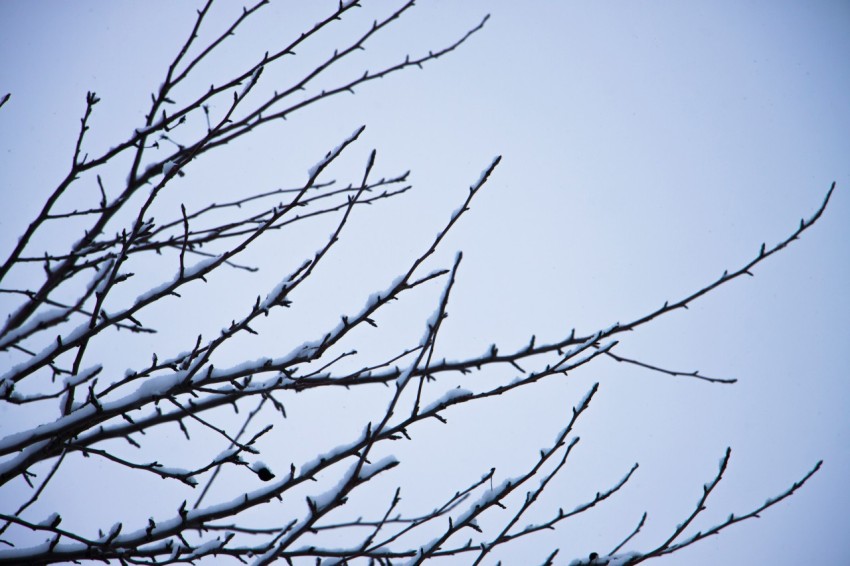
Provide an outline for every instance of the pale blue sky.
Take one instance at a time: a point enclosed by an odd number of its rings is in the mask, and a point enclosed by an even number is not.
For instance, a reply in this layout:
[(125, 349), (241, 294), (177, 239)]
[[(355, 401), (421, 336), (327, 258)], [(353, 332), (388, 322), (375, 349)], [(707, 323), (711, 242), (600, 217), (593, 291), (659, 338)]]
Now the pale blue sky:
[[(506, 556), (506, 564), (543, 559), (542, 547), (559, 544), (565, 559), (612, 547), (646, 510), (650, 521), (633, 546), (648, 550), (689, 513), (727, 445), (733, 447), (732, 463), (699, 528), (750, 508), (781, 491), (822, 458), (825, 467), (800, 493), (762, 516), (657, 563), (670, 565), (850, 563), (845, 511), (850, 503), (850, 432), (848, 375), (850, 299), (850, 103), (850, 4), (843, 2), (453, 2), (424, 0), (338, 76), (349, 76), (445, 45), (491, 13), (489, 24), (458, 51), (419, 70), (395, 75), (297, 114), (207, 158), (162, 202), (161, 218), (171, 218), (181, 202), (197, 203), (304, 182), (307, 169), (355, 128), (366, 123), (366, 133), (346, 163), (355, 179), (370, 148), (376, 147), (381, 176), (411, 169), (415, 192), (357, 213), (329, 265), (285, 320), (269, 321), (266, 334), (245, 347), (253, 358), (319, 333), (388, 282), (427, 243), (495, 154), (504, 161), (435, 261), (446, 266), (460, 248), (465, 258), (440, 343), (447, 358), (480, 353), (494, 341), (505, 349), (525, 344), (531, 334), (552, 341), (573, 327), (586, 332), (635, 317), (692, 292), (755, 256), (762, 242), (777, 243), (815, 210), (833, 181), (839, 186), (823, 220), (790, 248), (756, 269), (755, 278), (732, 283), (682, 311), (622, 338), (618, 352), (662, 366), (740, 379), (733, 387), (665, 377), (603, 361), (563, 379), (481, 407), (469, 415), (448, 413), (457, 443), (448, 445), (438, 426), (422, 434), (426, 446), (444, 446), (440, 459), (423, 455), (418, 445), (399, 447), (399, 454), (420, 461), (435, 484), (453, 491), (492, 466), (512, 476), (563, 426), (564, 416), (592, 382), (601, 381), (600, 394), (580, 426), (581, 452), (548, 493), (550, 507), (569, 506), (618, 480), (635, 460), (642, 466), (631, 484), (609, 505), (559, 529), (554, 542), (542, 537)], [(140, 124), (151, 93), (193, 21), (194, 5), (165, 2), (6, 2), (0, 4), (0, 93), (13, 93), (0, 115), (0, 248), (4, 254), (67, 169), (87, 89), (102, 97), (91, 124), (90, 151), (96, 153), (122, 140)], [(163, 308), (163, 332), (138, 351), (122, 352), (113, 363), (120, 370), (149, 359), (150, 351), (225, 325), (245, 306), (233, 286), (246, 287), (249, 298), (267, 291), (285, 271), (292, 250), (312, 251), (324, 238), (320, 225), (268, 240), (249, 257), (264, 268), (256, 275), (235, 274), (182, 303), (179, 319)], [(304, 3), (274, 3), (192, 87), (201, 89), (232, 65), (248, 64), (313, 20)], [(440, 291), (435, 287), (386, 314), (384, 325), (404, 337), (418, 337)], [(267, 89), (334, 47), (331, 33), (325, 45), (297, 56), (280, 74), (263, 75)], [(317, 442), (333, 443), (341, 422), (360, 422), (340, 398), (339, 422), (312, 423)], [(45, 497), (58, 506), (86, 500), (85, 490), (58, 490)], [(365, 2), (351, 26), (388, 12), (384, 4)], [(92, 511), (97, 527), (111, 526), (112, 509)], [(142, 287), (171, 277), (167, 271), (145, 273)], [(238, 6), (224, 2), (212, 23), (225, 21)], [(408, 502), (428, 507), (427, 494), (408, 489)], [(0, 436), (11, 430), (7, 412), (0, 412)], [(115, 168), (104, 176), (117, 182), (127, 173)], [(400, 471), (398, 476), (416, 483), (414, 470)], [(287, 459), (305, 447), (287, 445)]]

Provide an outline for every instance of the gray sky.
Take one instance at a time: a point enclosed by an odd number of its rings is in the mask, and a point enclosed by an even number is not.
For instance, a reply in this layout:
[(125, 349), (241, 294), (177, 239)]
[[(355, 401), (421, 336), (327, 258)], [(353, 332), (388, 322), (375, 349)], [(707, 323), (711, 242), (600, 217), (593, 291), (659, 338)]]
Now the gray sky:
[[(362, 123), (367, 132), (335, 176), (357, 178), (370, 148), (377, 148), (381, 176), (412, 170), (413, 193), (357, 213), (334, 256), (286, 319), (270, 320), (265, 333), (221, 362), (284, 352), (362, 306), (367, 295), (384, 287), (429, 240), (496, 154), (504, 161), (433, 262), (447, 267), (459, 248), (465, 255), (437, 353), (452, 358), (483, 352), (493, 341), (506, 350), (524, 345), (532, 333), (549, 342), (575, 328), (585, 332), (625, 322), (700, 288), (755, 256), (761, 244), (781, 241), (816, 210), (833, 180), (839, 185), (823, 220), (785, 251), (756, 268), (754, 279), (740, 280), (622, 339), (617, 352), (665, 367), (739, 379), (732, 387), (668, 377), (603, 361), (578, 372), (470, 411), (447, 412), (453, 432), (434, 426), (397, 453), (418, 463), (398, 475), (414, 485), (424, 477), (449, 493), (496, 465), (502, 478), (517, 474), (562, 427), (569, 409), (596, 380), (601, 390), (580, 425), (581, 451), (547, 493), (548, 509), (567, 508), (616, 482), (636, 460), (642, 465), (632, 482), (608, 505), (506, 554), (506, 564), (545, 558), (544, 547), (561, 545), (563, 559), (609, 549), (626, 535), (646, 509), (650, 520), (633, 547), (647, 550), (687, 517), (727, 446), (733, 447), (732, 464), (697, 529), (748, 510), (783, 490), (823, 458), (825, 467), (801, 492), (763, 515), (657, 564), (838, 564), (850, 561), (845, 531), (850, 467), (848, 400), (850, 249), (849, 104), (850, 6), (845, 2), (422, 2), (336, 76), (346, 77), (446, 45), (491, 13), (487, 26), (456, 52), (419, 70), (392, 76), (294, 115), (208, 157), (165, 198), (159, 214), (170, 219), (182, 202), (197, 204), (304, 182), (308, 168)], [(5, 2), (0, 5), (0, 93), (13, 93), (0, 115), (0, 242), (4, 255), (67, 169), (88, 89), (100, 95), (89, 140), (92, 155), (122, 140), (141, 123), (149, 98), (193, 22), (194, 4), (112, 2)], [(119, 370), (149, 361), (150, 351), (192, 342), (198, 331), (215, 332), (246, 306), (236, 287), (251, 299), (273, 287), (289, 266), (322, 243), (327, 226), (318, 224), (285, 237), (268, 237), (248, 259), (263, 268), (255, 275), (235, 273), (160, 313), (163, 332), (138, 350), (102, 355)], [(274, 2), (191, 87), (201, 90), (233, 66), (251, 63), (327, 10)], [(332, 446), (340, 431), (363, 421), (343, 397), (293, 402), (292, 413), (310, 423), (278, 453), (263, 458), (284, 467), (314, 443)], [(419, 336), (440, 292), (438, 285), (411, 297), (381, 322), (399, 342)], [(265, 79), (268, 90), (336, 46), (333, 41), (390, 10), (389, 5), (367, 1), (351, 22)], [(44, 507), (80, 505), (90, 494), (77, 484), (46, 494)], [(110, 527), (114, 510), (105, 508), (87, 517), (95, 526)], [(420, 488), (404, 500), (423, 511), (433, 503)], [(21, 427), (0, 406), (0, 437)], [(221, 25), (241, 6), (224, 2), (211, 23)], [(173, 274), (151, 269), (139, 285), (159, 283)], [(377, 353), (395, 343), (364, 341)], [(108, 464), (90, 464), (108, 476)], [(0, 367), (15, 361), (3, 352)]]

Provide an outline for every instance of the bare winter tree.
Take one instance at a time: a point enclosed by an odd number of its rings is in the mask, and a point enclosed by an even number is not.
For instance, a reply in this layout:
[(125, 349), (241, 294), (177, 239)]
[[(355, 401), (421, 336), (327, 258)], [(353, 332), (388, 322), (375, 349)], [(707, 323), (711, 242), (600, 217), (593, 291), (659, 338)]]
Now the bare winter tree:
[[(232, 365), (222, 353), (276, 320), (310, 284), (362, 204), (380, 204), (409, 190), (406, 173), (379, 177), (377, 152), (371, 151), (350, 185), (328, 180), (328, 174), (360, 141), (363, 126), (317, 159), (305, 183), (284, 189), (251, 188), (227, 201), (177, 209), (179, 213), (164, 221), (153, 219), (158, 204), (182, 176), (185, 182), (218, 151), (260, 128), (386, 77), (426, 65), (462, 46), (485, 26), (486, 18), (449, 44), (342, 81), (333, 73), (413, 7), (410, 0), (334, 48), (330, 56), (287, 84), (262, 84), (284, 59), (312, 43), (327, 43), (327, 31), (360, 7), (358, 1), (345, 1), (286, 45), (271, 46), (264, 56), (199, 92), (187, 87), (198, 68), (216, 58), (242, 24), (261, 13), (266, 0), (244, 10), (223, 33), (203, 43), (199, 39), (214, 2), (207, 0), (155, 93), (143, 124), (103, 153), (91, 154), (87, 146), (89, 124), (101, 98), (89, 92), (67, 175), (59, 182), (0, 267), (5, 318), (0, 331), (0, 347), (19, 361), (1, 370), (0, 389), (4, 420), (33, 424), (0, 440), (0, 564), (35, 564), (90, 560), (137, 564), (171, 564), (225, 556), (244, 562), (416, 563), (445, 556), (476, 564), (493, 560), (514, 541), (554, 529), (615, 495), (631, 478), (638, 465), (573, 509), (561, 509), (544, 521), (530, 521), (528, 511), (547, 496), (546, 487), (569, 460), (578, 441), (574, 428), (598, 392), (594, 385), (566, 416), (562, 431), (518, 477), (498, 482), (488, 462), (480, 462), (480, 474), (451, 486), (418, 485), (434, 497), (431, 510), (415, 516), (398, 511), (402, 495), (389, 471), (401, 464), (392, 443), (414, 443), (424, 422), (445, 421), (447, 412), (474, 411), (494, 396), (510, 395), (537, 382), (563, 376), (605, 357), (666, 374), (719, 383), (735, 381), (666, 369), (617, 353), (618, 336), (666, 315), (743, 276), (788, 245), (821, 218), (833, 189), (813, 215), (775, 245), (764, 245), (752, 259), (693, 292), (631, 320), (605, 328), (571, 332), (548, 344), (534, 340), (515, 352), (497, 349), (451, 362), (434, 354), (456, 280), (462, 276), (462, 254), (443, 267), (433, 267), (434, 253), (497, 172), (500, 157), (485, 165), (435, 236), (395, 278), (318, 335), (303, 335), (296, 347)], [(175, 321), (182, 301), (228, 270), (254, 270), (241, 259), (263, 238), (319, 220), (334, 223), (319, 251), (302, 252), (292, 271), (263, 296), (244, 296), (242, 314), (222, 313), (224, 328), (214, 336), (197, 334), (123, 373), (97, 359), (104, 348), (134, 355), (146, 351), (147, 337), (158, 330), (147, 315), (164, 303)], [(157, 514), (139, 522), (127, 507), (112, 508), (112, 524), (67, 525), (61, 507), (45, 517), (33, 514), (50, 483), (70, 472), (77, 458), (101, 459), (112, 473), (163, 478)], [(766, 502), (695, 534), (689, 528), (728, 469), (728, 448), (688, 515), (662, 540), (643, 542), (641, 551), (628, 551), (647, 516), (615, 546), (587, 556), (563, 558), (570, 548), (548, 548), (544, 563), (633, 564), (676, 552), (760, 513), (793, 494), (819, 469), (820, 463)], [(387, 306), (425, 285), (442, 286), (431, 317), (421, 323), (421, 339), (386, 358), (369, 359), (352, 348), (365, 328), (395, 332), (379, 324)], [(352, 428), (336, 431), (349, 440), (327, 451), (311, 439), (311, 428), (292, 423), (292, 410), (308, 393), (380, 404), (381, 411)], [(295, 431), (314, 454), (283, 469), (268, 462), (279, 436)], [(121, 168), (124, 184), (103, 181), (102, 170)], [(76, 477), (80, 490), (95, 493), (99, 487), (86, 477)], [(329, 76), (334, 86), (314, 87)], [(183, 440), (168, 436), (178, 426)], [(10, 93), (0, 100), (7, 113)]]

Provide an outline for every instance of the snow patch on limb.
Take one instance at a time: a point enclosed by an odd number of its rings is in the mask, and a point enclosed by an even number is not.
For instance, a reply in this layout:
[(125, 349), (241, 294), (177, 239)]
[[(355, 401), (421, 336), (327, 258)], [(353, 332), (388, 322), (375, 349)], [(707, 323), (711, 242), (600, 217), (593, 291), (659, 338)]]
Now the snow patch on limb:
[(84, 548), (83, 543), (63, 544), (62, 543), (52, 546), (50, 539), (38, 545), (31, 547), (13, 548), (0, 550), (0, 559), (10, 560), (20, 560), (19, 564), (26, 564), (32, 557), (48, 555), (51, 549), (55, 552), (59, 552), (67, 550)]
[(595, 394), (599, 384), (595, 383), (593, 387), (587, 391), (580, 402), (575, 406), (574, 411), (580, 411), (589, 404), (591, 398)]
[(326, 154), (322, 159), (309, 169), (308, 173), (311, 180), (315, 178), (318, 174), (323, 169), (340, 154), (344, 147), (353, 142), (364, 130), (366, 126), (360, 126), (349, 136), (344, 141), (338, 145), (331, 151)]
[(46, 360), (54, 357), (61, 346), (60, 344), (67, 344), (76, 341), (90, 330), (89, 322), (84, 322), (76, 327), (69, 333), (63, 337), (57, 336), (57, 342), (52, 342), (37, 354), (26, 361), (16, 365), (2, 375), (0, 375), (0, 384), (7, 380), (14, 381), (14, 376), (24, 373), (31, 368), (40, 364)]
[(104, 542), (111, 541), (115, 539), (122, 529), (122, 523), (117, 522), (110, 528), (109, 532), (98, 539), (98, 542)]
[(489, 177), (501, 161), (502, 157), (503, 156), (499, 155), (494, 158), (491, 163), (487, 168), (483, 169), (478, 180), (475, 184), (470, 187), (470, 190), (473, 192), (477, 191), (487, 181)]
[(439, 542), (440, 538), (435, 538), (423, 545), (422, 545), (417, 549), (415, 557), (403, 563), (404, 566), (408, 566), (421, 563), (421, 557), (425, 555), (426, 552), (430, 552)]
[(636, 552), (629, 552), (627, 553), (620, 553), (608, 556), (600, 556), (596, 553), (592, 553), (587, 559), (577, 559), (570, 562), (568, 566), (622, 566), (633, 560), (642, 556), (642, 555)]
[(179, 270), (172, 279), (150, 289), (136, 298), (134, 305), (148, 302), (150, 299), (160, 295), (170, 287), (181, 281), (193, 278), (220, 260), (221, 256), (215, 256), (203, 260), (190, 267), (184, 269), (182, 276)]
[(442, 315), (442, 309), (438, 306), (429, 317), (426, 323), (426, 327), (420, 340), (420, 346), (426, 346), (431, 340), (431, 338), (441, 319)]
[(303, 464), (300, 469), (299, 474), (302, 476), (312, 476), (326, 461), (337, 458), (339, 455), (352, 450), (358, 446), (362, 445), (368, 438), (371, 430), (371, 425), (366, 425), (359, 438), (351, 443), (339, 445), (327, 452)]
[(358, 467), (358, 463), (354, 462), (348, 469), (338, 482), (336, 486), (321, 494), (313, 497), (307, 497), (312, 503), (311, 507), (315, 507), (316, 512), (321, 512), (331, 506), (340, 499), (344, 492), (348, 489), (354, 475)]
[[(195, 276), (203, 271), (207, 270), (207, 268), (220, 260), (222, 256), (214, 256), (203, 260), (188, 268), (184, 269), (183, 274), (183, 278), (190, 278)], [(175, 279), (179, 278), (179, 270), (175, 278)]]
[[(232, 379), (238, 376), (248, 375), (261, 372), (264, 369), (272, 365), (276, 366), (285, 362), (287, 358), (273, 359), (268, 357), (264, 357), (253, 360), (246, 361), (227, 368), (221, 368), (215, 367), (210, 371), (198, 372), (193, 379), (193, 383), (199, 383), (209, 378), (210, 380), (225, 379)], [(276, 379), (266, 383), (271, 385)]]
[(42, 311), (23, 324), (16, 328), (11, 330), (3, 336), (0, 346), (5, 346), (16, 343), (21, 336), (27, 336), (38, 331), (40, 326), (48, 324), (55, 320), (59, 320), (70, 314), (68, 309), (61, 308), (55, 308)]
[(154, 131), (160, 127), (160, 123), (156, 123), (146, 127), (134, 129), (134, 134), (139, 135), (146, 135)]
[[(419, 342), (419, 349), (423, 350), (427, 348), (432, 339), (443, 314), (443, 307), (452, 281), (448, 280), (445, 286), (439, 306), (434, 310), (427, 320), (423, 334)], [(396, 385), (400, 388), (404, 387), (418, 364), (419, 358), (417, 358), (411, 365), (402, 372), (396, 380)], [(396, 289), (404, 282), (404, 276), (395, 280), (391, 289)], [(457, 260), (459, 260), (459, 253)]]
[(610, 350), (620, 342), (617, 340), (611, 340), (597, 349), (586, 353), (586, 354), (576, 360), (571, 362), (570, 367), (576, 367), (582, 365), (591, 359), (597, 356)]
[(40, 526), (48, 527), (52, 528), (57, 526), (61, 522), (61, 518), (58, 513), (54, 512), (45, 519), (37, 524)]
[(601, 336), (609, 335), (610, 334), (616, 330), (622, 325), (619, 321), (611, 325), (607, 328), (602, 330), (598, 333)]
[(471, 397), (473, 396), (473, 392), (469, 390), (461, 388), (459, 386), (454, 389), (447, 391), (442, 397), (426, 406), (426, 408), (421, 412), (427, 413), (432, 411), (442, 405), (448, 405), (452, 401), (456, 399)]
[(144, 380), (134, 393), (116, 401), (114, 403), (104, 404), (104, 408), (114, 405), (119, 406), (126, 404), (135, 405), (145, 401), (149, 398), (160, 398), (169, 392), (175, 387), (186, 379), (187, 375), (186, 370), (182, 370), (170, 374), (150, 377)]
[[(38, 453), (49, 445), (50, 440), (43, 440), (31, 445), (20, 451), (17, 456), (0, 464), (0, 475), (7, 475), (10, 471), (18, 469), (26, 463), (31, 458), (33, 454)], [(0, 445), (5, 445), (17, 439), (30, 437), (29, 431), (6, 436), (0, 443)]]
[(198, 483), (196, 479), (190, 475), (190, 471), (182, 468), (168, 467), (157, 464), (153, 466), (153, 470), (170, 477), (178, 478), (193, 486), (197, 485)]
[(410, 364), (396, 379), (396, 387), (401, 388), (405, 387), (407, 383), (415, 368), (415, 364)]
[(260, 309), (266, 311), (276, 303), (285, 293), (291, 281), (287, 278), (276, 285), (268, 294), (259, 306)]
[(228, 540), (227, 536), (223, 541), (219, 536), (194, 548), (191, 553), (180, 558), (184, 560), (190, 560), (194, 557), (202, 557), (212, 553), (224, 547)]
[(400, 276), (394, 279), (392, 283), (385, 291), (371, 294), (363, 308), (357, 314), (353, 316), (344, 317), (339, 323), (320, 340), (307, 341), (295, 348), (287, 355), (274, 361), (275, 365), (287, 363), (308, 354), (310, 350), (317, 351), (329, 339), (338, 337), (351, 327), (350, 321), (358, 321), (364, 319), (374, 308), (388, 297), (393, 296), (398, 292), (405, 281), (405, 276)]
[(265, 67), (261, 65), (255, 69), (248, 81), (245, 85), (239, 97), (240, 98), (244, 97), (247, 93), (256, 83), (262, 73)]
[(387, 288), (382, 292), (374, 293), (369, 296), (364, 306), (358, 314), (353, 319), (358, 320), (364, 317), (383, 301), (387, 300), (388, 297), (393, 296), (398, 293), (401, 288), (405, 283), (406, 277), (402, 275), (395, 278)]
[[(70, 430), (77, 424), (90, 418), (99, 411), (108, 413), (121, 414), (140, 407), (150, 401), (161, 398), (186, 379), (187, 371), (179, 371), (172, 374), (150, 377), (140, 384), (136, 391), (114, 401), (101, 402), (99, 408), (89, 404), (82, 407), (49, 423), (43, 424), (29, 430), (7, 436), (0, 441), (0, 453), (22, 448), (31, 442), (33, 438), (40, 438), (51, 437), (63, 430)], [(10, 464), (15, 460), (0, 464), (0, 473)], [(42, 440), (28, 448), (41, 445)]]
[[(14, 381), (11, 379), (5, 379), (0, 382), (0, 398), (9, 400), (15, 402), (24, 402), (43, 398), (40, 394), (25, 395), (14, 391)], [(63, 378), (63, 389), (76, 386), (86, 381), (103, 370), (101, 365), (95, 365), (84, 370), (76, 375)], [(60, 405), (64, 407), (64, 399)]]
[(86, 381), (94, 375), (102, 371), (103, 367), (101, 364), (96, 364), (80, 372), (76, 375), (69, 376), (64, 378), (63, 381), (65, 388), (72, 387)]
[(362, 481), (367, 481), (376, 475), (399, 464), (399, 460), (394, 456), (390, 455), (385, 457), (378, 461), (370, 464), (364, 464), (359, 472), (358, 479)]
[(215, 457), (214, 462), (224, 462), (229, 460), (233, 458), (239, 454), (240, 448), (235, 446), (225, 450), (220, 453)]
[(630, 553), (617, 554), (606, 558), (608, 561), (607, 566), (621, 566), (625, 564), (629, 561), (639, 557), (641, 555), (636, 552), (628, 552)]
[(489, 506), (495, 501), (502, 497), (507, 490), (521, 481), (521, 479), (514, 478), (503, 481), (492, 489), (487, 489), (478, 499), (476, 503), (470, 506), (453, 521), (455, 525), (468, 523), (472, 517), (476, 515), (483, 509)]
[(593, 358), (608, 351), (618, 344), (618, 340), (613, 339), (601, 346), (585, 353), (584, 355), (574, 360), (573, 358), (592, 347), (602, 335), (602, 331), (596, 333), (584, 342), (577, 345), (569, 350), (555, 366), (560, 371), (566, 371), (580, 366), (586, 363)]

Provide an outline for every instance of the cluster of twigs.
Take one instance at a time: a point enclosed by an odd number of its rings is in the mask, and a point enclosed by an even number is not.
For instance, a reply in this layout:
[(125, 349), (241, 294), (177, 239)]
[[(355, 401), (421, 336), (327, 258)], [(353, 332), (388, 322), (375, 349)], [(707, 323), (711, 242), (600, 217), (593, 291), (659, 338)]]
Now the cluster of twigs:
[[(174, 90), (267, 2), (245, 9), (225, 32), (204, 46), (195, 44), (213, 1), (199, 10), (193, 30), (172, 62), (140, 129), (101, 155), (91, 157), (83, 150), (89, 120), (100, 98), (89, 92), (70, 168), (0, 267), (0, 284), (16, 269), (34, 264), (43, 266), (43, 279), (29, 288), (0, 288), (13, 305), (0, 330), (0, 350), (17, 352), (22, 362), (1, 372), (0, 399), (10, 415), (26, 406), (44, 407), (45, 424), (0, 439), (0, 489), (30, 489), (22, 504), (0, 512), (0, 563), (50, 563), (91, 559), (133, 564), (173, 564), (218, 555), (259, 563), (306, 558), (348, 562), (359, 558), (387, 565), (402, 560), (417, 564), (430, 558), (460, 555), (477, 565), (509, 542), (552, 528), (613, 496), (635, 474), (637, 463), (615, 485), (594, 494), (573, 510), (561, 510), (545, 522), (529, 523), (524, 517), (567, 461), (579, 440), (573, 429), (597, 392), (597, 383), (572, 410), (561, 433), (520, 476), (493, 487), (493, 469), (420, 517), (400, 514), (398, 489), (387, 508), (370, 519), (338, 520), (333, 514), (357, 488), (400, 464), (394, 457), (376, 457), (378, 444), (411, 437), (409, 431), (459, 405), (471, 411), (479, 402), (574, 370), (603, 356), (668, 374), (726, 383), (734, 381), (669, 370), (613, 353), (619, 335), (686, 306), (708, 292), (745, 274), (794, 240), (818, 219), (828, 203), (832, 188), (817, 212), (777, 246), (763, 247), (750, 262), (689, 295), (628, 322), (584, 334), (573, 331), (554, 343), (540, 344), (532, 337), (526, 347), (506, 354), (494, 346), (485, 354), (451, 362), (434, 358), (435, 345), (463, 257), (459, 253), (450, 269), (425, 270), (426, 263), (499, 165), (500, 157), (492, 161), (430, 244), (386, 289), (371, 296), (360, 311), (342, 317), (339, 324), (286, 354), (227, 367), (215, 366), (216, 353), (238, 334), (253, 333), (256, 320), (288, 306), (335, 243), (356, 207), (395, 197), (407, 190), (407, 174), (373, 179), (376, 153), (372, 151), (359, 182), (342, 187), (319, 178), (363, 134), (361, 127), (317, 163), (302, 187), (266, 191), (210, 205), (158, 224), (148, 217), (150, 208), (166, 187), (210, 150), (248, 134), (257, 127), (396, 71), (420, 66), (455, 49), (483, 26), (487, 18), (447, 47), (363, 75), (358, 79), (310, 94), (312, 81), (359, 49), (413, 6), (412, 0), (373, 25), (302, 78), (258, 102), (248, 98), (265, 70), (359, 7), (360, 2), (342, 2), (323, 19), (292, 42), (181, 105), (173, 97)], [(246, 268), (237, 257), (262, 236), (304, 219), (339, 215), (328, 242), (267, 293), (246, 305), (244, 314), (211, 339), (198, 338), (189, 348), (118, 376), (85, 361), (88, 347), (110, 330), (124, 330), (129, 349), (137, 335), (156, 331), (142, 321), (150, 306), (227, 266)], [(27, 511), (74, 454), (99, 457), (131, 473), (146, 473), (201, 489), (194, 507), (184, 501), (142, 525), (116, 525), (94, 536), (63, 528), (60, 513), (38, 522)], [(257, 441), (272, 430), (271, 424), (248, 436), (253, 419), (267, 409), (287, 416), (280, 395), (325, 387), (356, 391), (378, 383), (390, 387), (387, 409), (347, 443), (278, 475), (266, 465), (245, 461), (258, 454)], [(435, 280), (444, 280), (443, 294), (419, 341), (390, 359), (347, 372), (335, 370), (338, 361), (354, 353), (334, 354), (353, 329), (373, 325), (378, 311), (410, 290)], [(214, 432), (224, 445), (221, 453), (189, 470), (135, 461), (110, 449), (105, 442), (120, 437), (138, 448), (166, 422), (179, 425), (189, 439), (188, 422)], [(633, 564), (679, 550), (757, 514), (792, 494), (818, 470), (820, 463), (786, 491), (756, 509), (692, 535), (686, 533), (725, 471), (730, 456), (727, 450), (716, 478), (707, 485), (695, 509), (664, 542), (647, 551), (618, 554), (638, 534), (646, 519), (606, 556), (590, 555), (582, 564)], [(239, 522), (245, 512), (289, 496), (331, 470), (341, 479), (331, 490), (309, 496), (304, 514), (292, 513), (277, 524), (255, 529)], [(153, 252), (178, 265), (174, 277), (128, 302), (118, 303), (113, 292), (133, 275), (126, 268), (130, 256)], [(227, 465), (252, 470), (266, 487), (204, 507), (209, 487)], [(467, 389), (453, 389), (428, 403), (427, 383), (494, 367), (513, 368), (514, 380)], [(88, 222), (88, 227), (67, 249), (31, 252), (36, 234), (67, 220)], [(203, 114), (209, 127), (164, 156), (156, 140), (185, 125), (188, 115)], [(74, 183), (96, 187), (101, 199), (96, 207), (63, 213), (56, 210)], [(509, 495), (524, 492), (526, 497), (497, 532), (484, 532), (477, 520), (495, 508), (509, 508)], [(237, 432), (213, 420), (213, 408), (254, 403)], [(130, 160), (125, 186), (106, 188), (97, 170), (121, 156)], [(248, 202), (262, 208), (225, 222), (202, 225), (215, 212), (240, 213)], [(21, 530), (40, 532), (46, 542), (30, 548), (15, 544)], [(363, 533), (358, 543), (342, 548), (333, 540), (341, 531)], [(221, 99), (230, 101), (221, 116), (213, 118), (208, 103)], [(84, 289), (73, 301), (59, 299), (75, 284)], [(113, 233), (114, 223), (129, 211), (131, 223)], [(553, 563), (560, 550), (552, 548), (547, 563)], [(59, 414), (49, 414), (59, 399)]]

